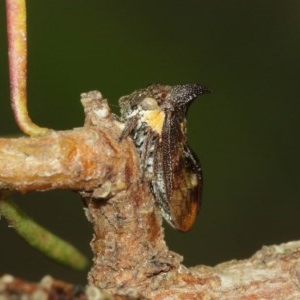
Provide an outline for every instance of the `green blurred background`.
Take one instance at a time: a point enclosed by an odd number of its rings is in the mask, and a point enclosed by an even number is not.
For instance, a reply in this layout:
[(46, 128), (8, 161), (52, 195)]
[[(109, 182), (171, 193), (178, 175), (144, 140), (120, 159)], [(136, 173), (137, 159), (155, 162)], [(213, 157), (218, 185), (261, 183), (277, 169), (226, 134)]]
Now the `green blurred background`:
[[(69, 129), (82, 126), (84, 115), (79, 101), (80, 93), (98, 89), (109, 99), (114, 111), (118, 112), (117, 101), (119, 97), (151, 83), (174, 84), (200, 82), (213, 89), (213, 94), (199, 98), (191, 107), (188, 118), (188, 135), (190, 144), (201, 160), (204, 172), (204, 189), (202, 209), (191, 232), (184, 234), (179, 233), (166, 226), (167, 241), (171, 249), (184, 255), (186, 265), (206, 264), (213, 265), (225, 260), (246, 258), (264, 245), (286, 242), (300, 238), (300, 192), (299, 188), (300, 172), (299, 114), (300, 44), (300, 1), (282, 1), (276, 0), (254, 1), (175, 1), (98, 1), (54, 0), (50, 1), (28, 1), (29, 76), (28, 80), (29, 108), (32, 119), (40, 125), (58, 129)], [(86, 221), (78, 195), (69, 191), (54, 191), (46, 193), (30, 193), (26, 195), (14, 195), (18, 203), (32, 216), (45, 226), (69, 240), (90, 256), (89, 242), (92, 237), (91, 225)], [(46, 273), (62, 279), (82, 284), (86, 283), (86, 274), (68, 270), (51, 262), (27, 246), (2, 219), (0, 223), (1, 246), (0, 273), (8, 272), (28, 279), (37, 280)], [(2, 136), (20, 134), (14, 122), (9, 103), (7, 60), (4, 1), (0, 1), (0, 132)]]

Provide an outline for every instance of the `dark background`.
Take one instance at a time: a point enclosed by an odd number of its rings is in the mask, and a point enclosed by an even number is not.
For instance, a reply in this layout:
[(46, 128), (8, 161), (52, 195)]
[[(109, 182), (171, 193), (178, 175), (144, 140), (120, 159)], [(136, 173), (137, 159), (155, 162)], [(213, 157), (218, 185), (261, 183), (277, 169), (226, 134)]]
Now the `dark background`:
[[(189, 143), (201, 159), (204, 172), (203, 206), (192, 231), (183, 235), (166, 226), (167, 241), (171, 249), (184, 255), (186, 265), (206, 264), (213, 265), (225, 260), (246, 258), (265, 245), (300, 239), (300, 203), (299, 199), (300, 159), (299, 133), (300, 25), (300, 1), (259, 0), (247, 1), (175, 1), (94, 1), (56, 0), (51, 1), (28, 1), (29, 76), (28, 81), (29, 108), (32, 119), (40, 125), (62, 130), (83, 126), (83, 112), (79, 101), (80, 93), (98, 89), (109, 99), (114, 111), (118, 112), (117, 101), (119, 97), (151, 83), (174, 84), (200, 82), (213, 89), (213, 94), (198, 98), (189, 110), (188, 125)], [(42, 224), (75, 244), (90, 256), (89, 244), (92, 234), (90, 224), (86, 221), (78, 195), (69, 191), (54, 191), (46, 193), (30, 193), (26, 195), (15, 195), (15, 199), (28, 213)], [(37, 280), (46, 274), (77, 283), (85, 284), (87, 274), (68, 270), (51, 262), (26, 245), (7, 225), (5, 219), (0, 220), (0, 274), (7, 272), (30, 279)], [(13, 121), (9, 99), (4, 1), (0, 1), (0, 135), (5, 136), (21, 133)]]

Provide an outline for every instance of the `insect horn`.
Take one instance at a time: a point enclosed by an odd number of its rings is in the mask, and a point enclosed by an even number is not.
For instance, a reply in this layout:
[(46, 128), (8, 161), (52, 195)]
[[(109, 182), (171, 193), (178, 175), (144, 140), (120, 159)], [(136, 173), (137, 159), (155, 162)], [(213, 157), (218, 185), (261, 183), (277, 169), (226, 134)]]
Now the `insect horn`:
[(186, 106), (192, 102), (196, 97), (204, 94), (211, 93), (210, 89), (200, 84), (194, 83), (196, 84), (192, 84), (178, 85), (174, 86), (172, 90), (172, 93), (177, 104), (182, 104), (180, 105)]

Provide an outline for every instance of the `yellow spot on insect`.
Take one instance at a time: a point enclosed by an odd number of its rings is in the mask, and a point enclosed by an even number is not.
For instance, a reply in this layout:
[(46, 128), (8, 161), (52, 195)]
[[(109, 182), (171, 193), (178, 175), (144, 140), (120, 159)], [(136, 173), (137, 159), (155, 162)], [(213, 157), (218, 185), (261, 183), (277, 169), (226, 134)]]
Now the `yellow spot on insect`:
[(182, 122), (181, 124), (180, 122), (180, 129), (183, 134), (186, 134), (186, 122)]
[(152, 129), (153, 130), (160, 134), (161, 134), (165, 118), (165, 114), (163, 111), (159, 110), (151, 110), (147, 111), (144, 111), (142, 121), (146, 122), (148, 126), (150, 126)]
[(194, 188), (197, 187), (198, 183), (198, 178), (196, 174), (190, 174), (190, 188)]

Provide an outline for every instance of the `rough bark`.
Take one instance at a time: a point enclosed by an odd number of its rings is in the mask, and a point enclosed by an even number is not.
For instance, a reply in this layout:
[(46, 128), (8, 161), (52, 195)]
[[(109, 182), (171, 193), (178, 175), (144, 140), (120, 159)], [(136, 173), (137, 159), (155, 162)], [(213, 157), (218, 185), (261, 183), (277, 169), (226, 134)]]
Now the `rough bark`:
[[(29, 296), (33, 299), (46, 299), (44, 298), (32, 298), (37, 294), (46, 295), (51, 299), (62, 299), (57, 297), (63, 295), (65, 299), (144, 299), (137, 294), (143, 295), (148, 299), (212, 299), (233, 300), (243, 299), (247, 300), (262, 299), (279, 299), (285, 300), (300, 299), (300, 291), (299, 287), (300, 277), (300, 241), (274, 246), (264, 247), (250, 258), (239, 261), (235, 260), (223, 263), (214, 267), (199, 266), (188, 269), (181, 265), (176, 269), (151, 276), (148, 280), (140, 286), (136, 286), (132, 283), (130, 294), (122, 297), (112, 287), (109, 295), (93, 286), (89, 286), (84, 289), (53, 279), (47, 276), (38, 283), (31, 283), (6, 275), (0, 278), (0, 295), (5, 299), (18, 299), (22, 296)], [(122, 273), (121, 267), (118, 272)]]
[[(91, 245), (94, 254), (93, 265), (88, 276), (89, 285), (99, 288), (113, 294), (143, 296), (154, 299), (300, 299), (299, 279), (300, 261), (300, 243), (296, 242), (264, 248), (248, 260), (227, 262), (214, 267), (200, 266), (188, 269), (181, 264), (182, 257), (170, 251), (165, 244), (161, 217), (147, 184), (140, 179), (138, 158), (133, 144), (129, 138), (119, 143), (118, 140), (123, 126), (112, 117), (106, 102), (98, 91), (81, 95), (86, 115), (85, 127), (70, 131), (52, 132), (46, 136), (37, 138), (0, 139), (0, 188), (24, 192), (32, 190), (69, 189), (79, 191), (84, 199), (86, 214), (94, 229), (94, 235)], [(36, 289), (41, 288), (39, 284), (30, 284), (11, 277), (3, 277), (0, 281), (0, 295), (10, 296), (15, 287), (15, 293), (29, 294)], [(76, 296), (71, 293), (66, 300)], [(24, 285), (31, 288), (19, 288)], [(73, 287), (66, 284), (72, 291)]]

